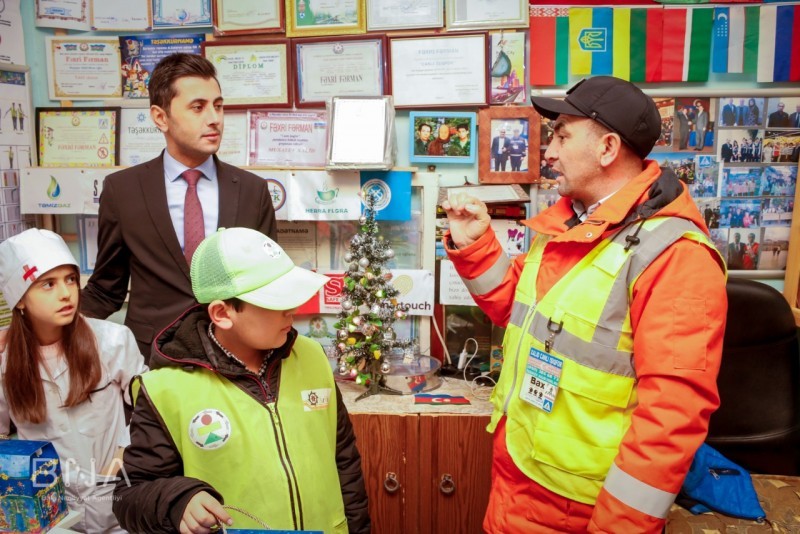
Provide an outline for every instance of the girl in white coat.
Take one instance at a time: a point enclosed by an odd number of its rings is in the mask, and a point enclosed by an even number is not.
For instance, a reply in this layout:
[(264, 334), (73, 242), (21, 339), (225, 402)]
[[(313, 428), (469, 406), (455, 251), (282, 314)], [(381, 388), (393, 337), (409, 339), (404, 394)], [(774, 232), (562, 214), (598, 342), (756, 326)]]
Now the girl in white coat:
[(31, 229), (0, 243), (0, 288), (12, 313), (6, 347), (0, 363), (0, 438), (8, 436), (11, 421), (16, 427), (19, 439), (51, 441), (60, 457), (69, 508), (82, 513), (82, 521), (72, 529), (91, 533), (122, 532), (111, 510), (114, 484), (121, 464), (122, 451), (129, 441), (122, 402), (130, 402), (128, 395), (130, 379), (147, 370), (132, 333), (126, 327), (106, 321), (85, 318), (79, 312), (79, 276), (77, 263), (61, 237), (47, 230)]

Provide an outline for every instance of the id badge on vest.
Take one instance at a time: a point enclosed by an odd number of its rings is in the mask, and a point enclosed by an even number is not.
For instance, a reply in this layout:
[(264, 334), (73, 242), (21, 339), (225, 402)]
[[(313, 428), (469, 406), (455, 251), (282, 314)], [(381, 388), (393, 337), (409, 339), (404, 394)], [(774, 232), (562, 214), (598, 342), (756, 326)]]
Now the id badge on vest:
[(520, 393), (520, 398), (535, 407), (549, 413), (553, 408), (558, 390), (558, 385), (562, 371), (563, 360), (551, 354), (531, 348)]

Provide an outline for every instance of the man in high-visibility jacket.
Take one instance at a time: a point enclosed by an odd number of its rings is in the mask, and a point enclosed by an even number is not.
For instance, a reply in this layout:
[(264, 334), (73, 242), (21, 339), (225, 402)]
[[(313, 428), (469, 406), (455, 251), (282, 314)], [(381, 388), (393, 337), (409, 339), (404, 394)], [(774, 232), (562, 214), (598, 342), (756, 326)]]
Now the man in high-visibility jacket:
[(494, 433), (492, 491), (484, 523), (487, 533), (558, 532), (659, 533), (698, 448), (706, 437), (710, 414), (718, 407), (717, 381), (727, 309), (724, 262), (707, 236), (708, 230), (687, 189), (671, 171), (645, 159), (661, 133), (661, 120), (654, 102), (632, 84), (612, 77), (594, 77), (572, 87), (564, 101), (537, 97), (532, 102), (540, 114), (555, 121), (555, 135), (544, 156), (561, 176), (557, 178), (561, 200), (525, 223), (534, 235), (529, 253), (509, 261), (490, 228), (486, 205), (462, 193), (442, 202), (449, 219), (449, 231), (444, 237), (447, 252), (475, 300), (497, 325), (506, 327), (503, 370), (492, 396), (494, 411), (488, 430)]

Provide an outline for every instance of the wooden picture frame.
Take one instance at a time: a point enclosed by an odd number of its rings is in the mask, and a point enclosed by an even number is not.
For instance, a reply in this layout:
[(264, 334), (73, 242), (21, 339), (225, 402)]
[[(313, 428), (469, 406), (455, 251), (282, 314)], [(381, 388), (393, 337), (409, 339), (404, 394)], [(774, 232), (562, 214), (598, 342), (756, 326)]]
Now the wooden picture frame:
[(316, 12), (314, 6), (315, 0), (286, 0), (286, 37), (327, 36), (349, 34), (362, 34), (366, 32), (365, 0), (332, 0), (335, 5), (330, 12)]
[(386, 35), (381, 34), (370, 35), (292, 39), (292, 51), (295, 68), (294, 98), (295, 106), (299, 108), (310, 107), (319, 108), (324, 107), (327, 101), (334, 96), (353, 97), (383, 96), (390, 94)]
[(539, 171), (540, 161), (540, 117), (533, 107), (490, 107), (479, 110), (478, 120), (479, 128), (478, 140), (479, 160), (479, 183), (496, 184), (523, 183), (538, 183), (540, 179)]
[[(796, 324), (800, 327), (800, 239), (796, 236), (800, 236), (800, 215), (795, 213), (792, 220), (790, 235), (795, 239), (790, 239), (786, 269), (784, 281), (784, 296), (789, 304), (794, 315)], [(794, 205), (797, 206), (800, 199), (800, 187), (795, 188)]]
[(445, 0), (446, 26), (447, 31), (486, 29), (515, 28), (529, 28), (529, 9), (527, 0), (501, 0), (494, 2), (486, 2), (486, 0)]
[(213, 0), (212, 11), (213, 31), (215, 36), (226, 36), (277, 33), (285, 32), (285, 5), (283, 0)]
[(265, 39), (263, 40), (224, 40), (206, 41), (202, 43), (203, 55), (213, 63), (217, 70), (217, 76), (224, 95), (224, 105), (226, 109), (238, 109), (279, 107), (283, 108), (292, 106), (293, 89), (293, 70), (289, 39)]

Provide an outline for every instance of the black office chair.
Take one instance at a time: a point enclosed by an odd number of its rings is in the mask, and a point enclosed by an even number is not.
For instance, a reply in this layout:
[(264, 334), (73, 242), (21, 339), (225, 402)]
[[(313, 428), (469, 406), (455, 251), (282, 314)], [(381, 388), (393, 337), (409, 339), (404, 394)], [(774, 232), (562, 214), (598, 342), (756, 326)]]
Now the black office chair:
[(727, 326), (724, 338), (723, 355), (718, 384), (721, 400), (720, 408), (711, 417), (707, 443), (735, 462), (753, 473), (799, 476), (800, 472), (800, 350), (798, 342), (798, 332), (791, 309), (781, 294), (773, 288), (763, 283), (744, 279), (730, 279), (727, 284), (728, 306)]

